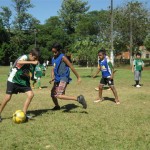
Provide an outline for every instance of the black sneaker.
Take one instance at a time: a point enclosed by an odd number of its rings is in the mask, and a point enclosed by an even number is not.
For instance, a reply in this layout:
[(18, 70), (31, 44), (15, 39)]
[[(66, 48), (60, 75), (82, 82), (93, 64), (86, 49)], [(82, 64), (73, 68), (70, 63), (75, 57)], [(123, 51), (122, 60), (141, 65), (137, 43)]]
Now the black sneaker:
[(0, 122), (2, 122), (2, 119), (0, 115)]
[(53, 111), (60, 110), (60, 106), (54, 106), (56, 107), (52, 108)]
[(87, 105), (85, 99), (83, 95), (81, 95), (77, 97), (77, 101), (81, 104), (82, 104), (83, 108), (86, 109), (87, 107)]

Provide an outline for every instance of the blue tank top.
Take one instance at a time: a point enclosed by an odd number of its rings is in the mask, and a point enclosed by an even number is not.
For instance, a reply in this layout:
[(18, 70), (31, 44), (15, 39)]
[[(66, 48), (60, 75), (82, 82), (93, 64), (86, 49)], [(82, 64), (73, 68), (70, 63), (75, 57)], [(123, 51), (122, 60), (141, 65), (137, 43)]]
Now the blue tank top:
[(104, 78), (109, 78), (110, 77), (112, 73), (110, 67), (108, 63), (111, 62), (106, 58), (102, 59), (104, 60), (99, 60), (99, 64), (101, 68), (102, 76)]
[(69, 66), (68, 66), (62, 61), (62, 57), (65, 55), (61, 53), (57, 58), (52, 57), (54, 58), (52, 60), (52, 64), (54, 68), (55, 83), (56, 82), (64, 81), (68, 83), (71, 81), (70, 75), (70, 71)]

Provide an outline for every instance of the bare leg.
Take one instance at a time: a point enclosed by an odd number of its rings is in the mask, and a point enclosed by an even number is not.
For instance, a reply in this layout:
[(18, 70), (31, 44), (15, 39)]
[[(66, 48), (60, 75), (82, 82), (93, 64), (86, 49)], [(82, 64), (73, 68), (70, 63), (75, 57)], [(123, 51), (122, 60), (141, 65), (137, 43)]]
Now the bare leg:
[(68, 100), (73, 100), (77, 101), (77, 97), (71, 96), (62, 95), (58, 95), (57, 98), (61, 99), (65, 100), (63, 99)]
[(2, 102), (0, 106), (0, 115), (1, 113), (5, 107), (6, 105), (10, 100), (12, 96), (12, 94), (6, 94), (6, 95)]
[(96, 103), (102, 101), (103, 100), (102, 96), (103, 86), (105, 85), (100, 84), (99, 86), (99, 90), (98, 97), (94, 102)]
[(120, 104), (120, 101), (119, 101), (117, 92), (115, 86), (110, 86), (111, 89), (115, 97), (115, 100), (116, 104)]
[(28, 108), (30, 103), (31, 103), (31, 101), (34, 96), (34, 95), (33, 91), (28, 91), (27, 93), (26, 91), (27, 97), (27, 98), (24, 104), (23, 109), (24, 113), (26, 114)]
[(53, 96), (52, 99), (55, 105), (55, 106), (59, 106), (57, 98)]
[(102, 95), (103, 87), (105, 85), (100, 84), (99, 87), (99, 99), (102, 99)]

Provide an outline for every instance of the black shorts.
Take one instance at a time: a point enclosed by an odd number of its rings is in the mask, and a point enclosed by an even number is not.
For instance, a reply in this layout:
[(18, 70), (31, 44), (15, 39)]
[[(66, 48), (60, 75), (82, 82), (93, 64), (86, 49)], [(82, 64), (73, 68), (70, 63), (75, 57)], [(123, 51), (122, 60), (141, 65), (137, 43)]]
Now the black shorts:
[(31, 87), (21, 85), (7, 81), (7, 85), (6, 94), (11, 94), (24, 93), (30, 91), (32, 91)]
[(109, 84), (107, 85), (111, 86), (115, 84), (114, 83), (113, 79), (107, 78), (101, 78), (100, 83), (100, 84), (105, 85)]

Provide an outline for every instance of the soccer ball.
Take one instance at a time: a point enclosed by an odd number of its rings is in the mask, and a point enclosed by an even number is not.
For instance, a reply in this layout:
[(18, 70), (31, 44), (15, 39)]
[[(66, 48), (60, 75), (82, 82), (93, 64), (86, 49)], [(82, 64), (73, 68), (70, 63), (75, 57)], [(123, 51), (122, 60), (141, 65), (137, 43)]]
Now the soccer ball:
[(18, 124), (21, 123), (25, 122), (26, 118), (26, 117), (25, 113), (21, 110), (17, 110), (13, 115), (13, 122)]

